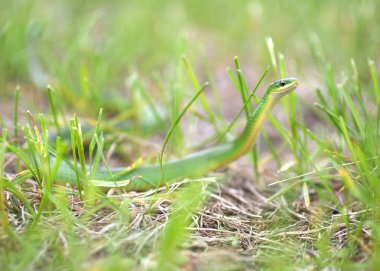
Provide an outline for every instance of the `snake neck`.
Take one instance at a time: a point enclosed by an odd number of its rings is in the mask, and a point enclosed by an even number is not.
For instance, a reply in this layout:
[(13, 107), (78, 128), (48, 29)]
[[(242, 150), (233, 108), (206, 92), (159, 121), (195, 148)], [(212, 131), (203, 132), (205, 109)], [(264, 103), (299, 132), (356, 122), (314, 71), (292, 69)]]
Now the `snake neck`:
[(236, 157), (240, 156), (246, 153), (251, 149), (255, 142), (261, 130), (270, 111), (274, 106), (279, 99), (279, 97), (270, 94), (266, 94), (261, 100), (256, 109), (249, 117), (246, 125), (243, 131), (238, 138), (236, 138), (233, 142)]

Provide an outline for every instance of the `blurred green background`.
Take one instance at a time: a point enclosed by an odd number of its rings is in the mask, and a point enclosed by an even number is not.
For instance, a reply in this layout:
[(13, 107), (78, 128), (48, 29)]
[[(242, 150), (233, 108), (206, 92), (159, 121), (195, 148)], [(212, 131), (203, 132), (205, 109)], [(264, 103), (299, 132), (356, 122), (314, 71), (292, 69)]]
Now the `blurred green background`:
[(249, 77), (256, 79), (270, 62), (265, 37), (272, 37), (277, 50), (285, 55), (289, 75), (298, 76), (302, 81), (312, 83), (324, 77), (318, 73), (318, 67), (327, 63), (337, 70), (348, 68), (350, 59), (354, 57), (359, 69), (367, 69), (367, 58), (379, 60), (380, 23), (379, 14), (380, 1), (368, 1), (250, 1), (246, 0), (226, 1), (217, 0), (202, 1), (198, 0), (186, 1), (102, 1), (14, 0), (10, 1), (0, 0), (0, 89), (3, 102), (12, 98), (16, 85), (29, 91), (37, 88), (42, 89), (50, 82), (64, 100), (82, 113), (88, 112), (87, 101), (97, 102), (98, 107), (104, 106), (104, 101), (115, 99), (125, 92), (125, 81), (133, 74), (137, 73), (144, 77), (150, 91), (159, 87), (157, 81), (169, 81), (175, 78), (181, 54), (186, 54), (200, 77), (206, 80), (207, 71), (211, 71), (216, 80), (228, 77), (223, 73), (228, 66), (233, 66), (233, 57), (237, 55)]

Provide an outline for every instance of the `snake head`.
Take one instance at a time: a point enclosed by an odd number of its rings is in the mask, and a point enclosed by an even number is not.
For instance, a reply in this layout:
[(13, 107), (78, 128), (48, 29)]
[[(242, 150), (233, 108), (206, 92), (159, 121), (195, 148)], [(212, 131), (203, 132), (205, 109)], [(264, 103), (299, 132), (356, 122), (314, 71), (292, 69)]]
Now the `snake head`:
[(293, 91), (298, 85), (299, 84), (297, 79), (295, 78), (285, 78), (274, 82), (269, 87), (271, 94), (275, 95), (276, 96), (281, 97)]

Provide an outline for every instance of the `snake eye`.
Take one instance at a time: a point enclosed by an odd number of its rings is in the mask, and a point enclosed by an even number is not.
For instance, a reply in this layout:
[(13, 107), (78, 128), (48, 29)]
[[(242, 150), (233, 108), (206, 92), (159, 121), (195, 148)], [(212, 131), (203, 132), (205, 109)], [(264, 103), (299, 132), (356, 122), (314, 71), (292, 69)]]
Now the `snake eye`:
[(287, 84), (283, 81), (281, 81), (280, 84), (280, 86), (285, 86)]

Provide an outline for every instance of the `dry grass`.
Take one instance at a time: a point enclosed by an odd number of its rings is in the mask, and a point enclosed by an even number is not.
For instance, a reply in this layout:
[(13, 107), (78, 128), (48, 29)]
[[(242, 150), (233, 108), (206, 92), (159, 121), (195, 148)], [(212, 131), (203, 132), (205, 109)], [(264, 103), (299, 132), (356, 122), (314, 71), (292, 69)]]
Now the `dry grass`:
[[(197, 213), (192, 215), (192, 223), (187, 229), (191, 236), (183, 246), (183, 270), (250, 270), (261, 267), (294, 261), (301, 257), (306, 261), (310, 261), (310, 268), (314, 268), (312, 259), (323, 257), (319, 243), (323, 236), (327, 236), (329, 256), (335, 258), (347, 244), (347, 234), (358, 236), (356, 244), (358, 248), (357, 254), (351, 256), (357, 261), (364, 261), (371, 253), (371, 233), (366, 226), (361, 225), (360, 218), (364, 211), (346, 210), (346, 215), (349, 219), (349, 225), (332, 203), (324, 203), (316, 194), (310, 193), (313, 199), (309, 208), (305, 207), (302, 198), (289, 202), (283, 197), (269, 203), (266, 199), (275, 192), (272, 187), (254, 184), (248, 174), (236, 171), (231, 166), (228, 170), (215, 176), (197, 180), (187, 180), (175, 183), (168, 188), (162, 187), (158, 191), (152, 190), (140, 193), (134, 192), (125, 192), (112, 189), (107, 192), (107, 197), (119, 206), (114, 209), (108, 205), (92, 210), (86, 210), (85, 204), (81, 202), (75, 190), (68, 186), (56, 186), (55, 189), (64, 191), (69, 205), (68, 211), (74, 222), (70, 224), (78, 246), (87, 248), (87, 258), (82, 265), (89, 270), (107, 264), (107, 260), (117, 251), (126, 256), (138, 255), (139, 260), (132, 265), (136, 267), (149, 269), (154, 267), (157, 252), (153, 249), (172, 212), (172, 204), (176, 197), (176, 192), (192, 181), (203, 182), (208, 200)], [(64, 228), (67, 222), (62, 213), (53, 210), (44, 214), (38, 224), (40, 228), (52, 229), (56, 227), (55, 242), (59, 242), (64, 254), (69, 255), (73, 253), (68, 244), (70, 238)], [(24, 234), (33, 217), (19, 200), (10, 193), (6, 191), (6, 205), (10, 222), (18, 235)], [(41, 192), (34, 180), (30, 179), (19, 187), (36, 211), (41, 197)], [(53, 256), (55, 252), (49, 250), (50, 245), (48, 241), (40, 252), (41, 257)], [(14, 158), (10, 156), (7, 160), (7, 170), (12, 172)], [(357, 228), (362, 228), (362, 233), (357, 234)], [(225, 179), (221, 184), (215, 179)], [(2, 233), (2, 241), (7, 240)], [(278, 259), (271, 262), (270, 257)], [(12, 178), (12, 174), (8, 173), (7, 177)], [(156, 194), (155, 201), (151, 198)]]

